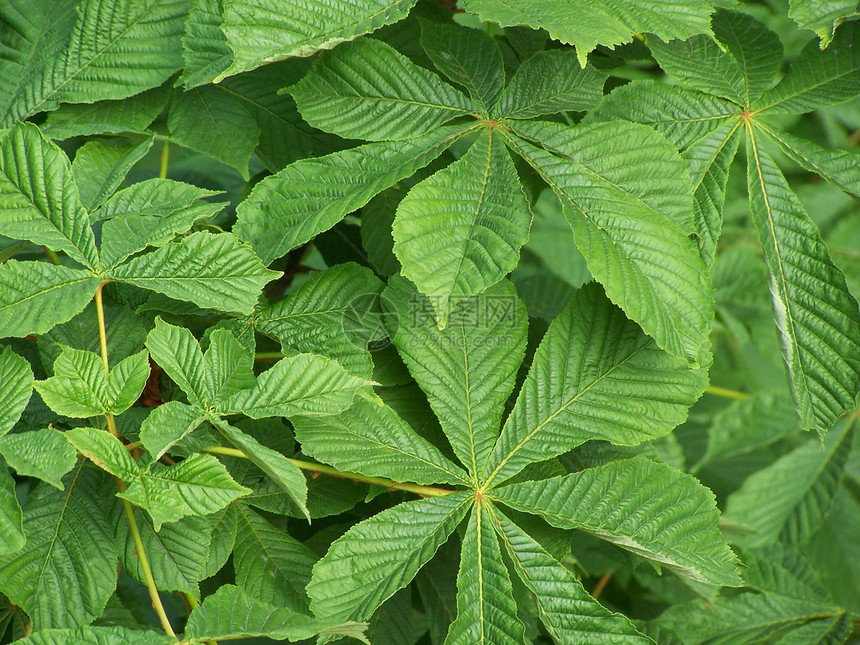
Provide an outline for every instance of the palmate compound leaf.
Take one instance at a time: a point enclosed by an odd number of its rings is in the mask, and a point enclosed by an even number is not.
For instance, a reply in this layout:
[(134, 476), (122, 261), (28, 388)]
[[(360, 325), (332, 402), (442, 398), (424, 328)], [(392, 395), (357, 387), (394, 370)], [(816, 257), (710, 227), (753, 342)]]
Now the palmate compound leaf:
[(443, 331), (438, 329), (431, 304), (404, 278), (392, 277), (383, 296), (392, 340), (413, 377), (426, 394), (430, 404), (459, 460), (478, 481), (483, 476), (484, 467), (498, 435), (504, 404), (514, 387), (516, 376), (525, 352), (527, 338), (528, 316), (511, 283), (503, 281), (481, 294), (459, 300), (451, 315), (450, 323)]
[(439, 327), (444, 329), (452, 303), (458, 298), (479, 293), (496, 283), (517, 266), (521, 246), (527, 241), (532, 215), (513, 163), (500, 136), (490, 128), (460, 159), (414, 186), (399, 204), (393, 226), (394, 252), (402, 265), (401, 273), (415, 283), (419, 290), (430, 298), (436, 311)]
[[(37, 113), (54, 109), (61, 103), (89, 103), (100, 100), (125, 98), (161, 84), (181, 66), (180, 39), (189, 4), (187, 0), (84, 0), (73, 14), (69, 3), (60, 3), (64, 23), (77, 18), (70, 33), (66, 24), (59, 25), (59, 34), (53, 35), (53, 16), (47, 11), (36, 19), (44, 25), (47, 38), (40, 38), (34, 33), (23, 39), (36, 38), (28, 48), (32, 53), (21, 72), (24, 80), (16, 85), (17, 91), (4, 95), (0, 101), (0, 127), (7, 127), (13, 122)], [(52, 51), (50, 56), (37, 53), (43, 40)], [(62, 37), (63, 31), (68, 39), (61, 48), (55, 40)]]
[(64, 347), (62, 352), (53, 365), (54, 376), (42, 381), (38, 381), (33, 385), (48, 406), (56, 413), (73, 418), (83, 418), (107, 414), (120, 414), (130, 407), (140, 396), (150, 372), (147, 351), (143, 351), (124, 359), (115, 365), (108, 374), (99, 356), (93, 352)]
[(0, 234), (17, 239), (27, 240), (66, 253), (73, 259), (90, 268), (99, 268), (99, 258), (86, 210), (81, 203), (68, 158), (62, 150), (43, 136), (36, 125), (22, 123), (14, 126), (0, 135), (0, 227)]
[(608, 611), (588, 593), (572, 573), (552, 556), (532, 537), (508, 518), (495, 505), (485, 504), (485, 514), (492, 516), (492, 523), (501, 540), (502, 548), (510, 557), (515, 572), (533, 594), (538, 606), (540, 619), (555, 642), (561, 645), (575, 645), (592, 642), (610, 645), (649, 645), (652, 641), (640, 634), (625, 616)]
[[(746, 546), (764, 546), (778, 541), (802, 547), (819, 528), (830, 511), (840, 484), (853, 441), (853, 419), (846, 419), (824, 438), (823, 449), (817, 440), (811, 440), (748, 477), (739, 489), (729, 496), (725, 512), (727, 518), (752, 528), (753, 533), (737, 541)], [(768, 494), (774, 490), (780, 490), (779, 495)]]
[(809, 42), (789, 68), (788, 72), (778, 85), (764, 94), (752, 107), (763, 113), (784, 114), (799, 114), (851, 100), (860, 92), (860, 24), (851, 21), (838, 30), (833, 44), (822, 52), (814, 40)]
[(437, 69), (452, 81), (466, 88), (473, 101), (483, 106), (485, 114), (489, 115), (504, 87), (505, 75), (502, 55), (497, 43), (482, 30), (427, 21), (419, 19), (421, 30), (420, 42), (422, 47)]
[(379, 297), (384, 285), (371, 270), (353, 263), (337, 264), (325, 271), (312, 273), (298, 289), (287, 294), (285, 298), (260, 308), (254, 320), (256, 330), (280, 341), (283, 352), (317, 352), (334, 359), (352, 374), (369, 379), (373, 372), (373, 361), (367, 347), (367, 342), (381, 341), (387, 334), (381, 316)]
[(276, 527), (258, 513), (242, 503), (234, 504), (237, 518), (236, 540), (233, 551), (233, 565), (236, 583), (255, 600), (298, 612), (307, 612), (308, 604), (305, 588), (311, 577), (311, 571), (318, 558), (309, 548), (291, 536), (281, 528)]
[(88, 272), (43, 262), (21, 262), (11, 259), (0, 264), (0, 337), (22, 337), (32, 334), (43, 334), (58, 324), (66, 322), (83, 310), (91, 300), (100, 282)]
[(395, 480), (426, 484), (444, 483), (469, 485), (469, 478), (463, 470), (447, 459), (432, 443), (420, 436), (390, 407), (359, 398), (350, 407), (339, 415), (316, 418), (296, 418), (293, 423), (297, 439), (302, 445), (303, 452), (323, 462), (328, 463), (343, 471), (360, 473), (369, 476), (380, 476)]
[(227, 76), (250, 70), (266, 63), (298, 56), (309, 56), (319, 50), (331, 49), (342, 42), (351, 40), (406, 17), (416, 0), (327, 0), (311, 4), (296, 0), (226, 0), (224, 10), (224, 20), (222, 28), (227, 37), (228, 44), (233, 53), (233, 62), (229, 68), (220, 72), (214, 80), (218, 82)]
[[(506, 135), (509, 143), (555, 191), (573, 231), (574, 241), (585, 258), (589, 271), (607, 289), (607, 295), (650, 334), (662, 348), (696, 366), (707, 360), (707, 344), (713, 310), (710, 281), (695, 244), (687, 237), (693, 229), (689, 172), (673, 147), (661, 137), (645, 127), (615, 122), (573, 128), (546, 122), (523, 123), (514, 126), (518, 136)], [(634, 150), (627, 144), (632, 137), (639, 141)], [(531, 144), (527, 139), (543, 144), (543, 149)]]
[(433, 555), (465, 516), (469, 508), (470, 496), (466, 493), (454, 493), (447, 495), (403, 503), (357, 524), (332, 544), (328, 552), (315, 566), (307, 591), (311, 601), (311, 609), (318, 618), (338, 622), (352, 620), (366, 620), (387, 599), (410, 582), (417, 572)]
[(480, 502), (473, 506), (461, 547), (461, 558), (457, 584), (457, 618), (451, 623), (444, 645), (522, 645), (525, 641), (525, 628), (517, 613), (509, 571), (502, 559), (497, 535), (493, 528), (494, 519), (488, 503)]
[(146, 254), (135, 257), (111, 270), (109, 278), (157, 292), (178, 300), (189, 301), (201, 307), (245, 314), (251, 313), (265, 284), (281, 274), (266, 268), (248, 245), (244, 244), (231, 233), (214, 234), (200, 230), (177, 242), (168, 244)]
[(233, 230), (238, 237), (249, 242), (264, 263), (268, 263), (332, 227), (349, 213), (366, 204), (373, 196), (409, 176), (429, 163), (469, 131), (469, 127), (452, 127), (438, 129), (423, 136), (400, 142), (371, 143), (318, 158), (300, 160), (258, 183), (247, 198), (237, 206), (237, 222)]
[(747, 139), (748, 179), (751, 211), (768, 266), (772, 305), (790, 388), (803, 429), (815, 429), (822, 435), (845, 410), (853, 408), (860, 378), (860, 313), (857, 302), (849, 293), (843, 273), (833, 264), (820, 233), (772, 159), (762, 150), (754, 127), (749, 127)]
[(633, 34), (645, 32), (652, 33), (661, 39), (686, 38), (695, 34), (710, 33), (710, 15), (713, 10), (705, 0), (684, 0), (665, 4), (652, 0), (610, 0), (598, 3), (591, 0), (575, 0), (561, 3), (550, 0), (528, 0), (512, 3), (501, 0), (464, 0), (463, 7), (466, 11), (477, 14), (482, 20), (499, 23), (502, 27), (524, 25), (537, 29), (546, 29), (551, 37), (565, 43), (575, 45), (580, 63), (584, 67), (589, 53), (599, 44), (611, 46), (631, 41)]
[(34, 380), (32, 370), (27, 360), (13, 352), (11, 348), (5, 347), (0, 352), (0, 405), (0, 437), (9, 432), (17, 422), (30, 399)]
[(599, 285), (592, 283), (580, 289), (552, 323), (536, 352), (531, 369), (488, 461), (485, 482), (498, 485), (530, 464), (561, 454), (591, 439), (603, 439), (618, 445), (632, 446), (666, 434), (685, 419), (689, 408), (706, 388), (707, 377), (704, 369), (690, 370), (685, 362), (659, 349), (654, 341), (607, 299)]
[(447, 84), (434, 73), (414, 63), (387, 44), (374, 39), (366, 38), (344, 44), (329, 52), (323, 52), (305, 76), (289, 89), (305, 121), (318, 129), (349, 138), (378, 141), (410, 139), (428, 132), (456, 117), (478, 111), (478, 107), (457, 89)]
[(336, 625), (316, 619), (282, 606), (277, 606), (255, 599), (238, 587), (231, 585), (224, 585), (214, 593), (206, 597), (199, 607), (191, 613), (184, 634), (184, 638), (204, 638), (231, 640), (236, 638), (260, 636), (277, 640), (295, 641), (307, 639), (317, 634), (347, 636), (368, 644), (363, 635), (365, 625), (361, 623), (345, 623)]
[(159, 531), (163, 522), (174, 522), (188, 515), (205, 516), (217, 512), (238, 498), (252, 491), (236, 483), (222, 464), (214, 456), (195, 453), (176, 464), (164, 467), (153, 466), (147, 471), (141, 472), (119, 496), (148, 512), (153, 521), (155, 530)]
[(520, 483), (493, 490), (488, 494), (491, 498), (515, 509), (540, 516), (557, 528), (583, 530), (657, 563), (676, 573), (700, 582), (730, 586), (740, 586), (736, 558), (722, 538), (717, 527), (719, 515), (713, 494), (693, 477), (675, 470), (669, 466), (638, 457), (545, 480)]
[(33, 630), (86, 625), (101, 614), (109, 597), (113, 593), (117, 578), (117, 547), (109, 524), (101, 490), (104, 474), (82, 462), (65, 478), (65, 490), (61, 491), (42, 483), (31, 492), (24, 511), (24, 530), (27, 540), (23, 550), (0, 557), (0, 590), (31, 617)]

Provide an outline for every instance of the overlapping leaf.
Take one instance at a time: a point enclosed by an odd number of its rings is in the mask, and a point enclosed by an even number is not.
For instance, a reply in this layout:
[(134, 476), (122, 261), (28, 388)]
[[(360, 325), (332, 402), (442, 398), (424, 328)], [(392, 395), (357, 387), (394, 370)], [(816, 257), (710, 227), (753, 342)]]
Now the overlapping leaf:
[(499, 136), (491, 130), (475, 143), (459, 160), (416, 185), (399, 204), (393, 226), (394, 252), (402, 264), (402, 273), (416, 284), (419, 290), (430, 297), (436, 311), (440, 327), (444, 328), (452, 300), (481, 292), (499, 281), (517, 265), (520, 249), (527, 239), (531, 220), (531, 213), (512, 161)]
[(718, 513), (712, 493), (691, 476), (679, 472), (666, 465), (639, 458), (612, 462), (574, 474), (538, 481), (520, 483), (493, 490), (492, 497), (513, 508), (544, 517), (553, 526), (583, 530), (658, 563), (677, 573), (701, 582), (731, 586), (740, 586), (735, 557), (721, 537), (717, 527)]
[(475, 478), (480, 477), (498, 434), (504, 403), (513, 388), (517, 372), (525, 351), (527, 327), (527, 314), (512, 285), (504, 281), (480, 295), (461, 299), (453, 311), (450, 324), (442, 332), (438, 329), (431, 303), (404, 279), (394, 277), (384, 293), (392, 339), (413, 377), (424, 391), (457, 457)]
[(468, 512), (468, 496), (464, 493), (456, 493), (440, 497), (404, 503), (384, 511), (354, 526), (344, 535), (333, 543), (328, 552), (315, 566), (308, 588), (312, 611), (319, 617), (335, 621), (362, 620), (368, 617), (388, 598), (411, 581), (420, 567), (427, 562)]
[(465, 129), (452, 127), (439, 129), (426, 135), (402, 142), (369, 144), (318, 158), (300, 160), (258, 183), (250, 195), (237, 208), (237, 222), (233, 230), (242, 239), (250, 242), (263, 262), (268, 263), (333, 226), (350, 212), (364, 205), (376, 194), (409, 176), (438, 156), (465, 133)]
[(33, 374), (30, 366), (26, 359), (14, 353), (9, 347), (0, 350), (0, 383), (4, 384), (0, 391), (0, 436), (4, 435), (11, 430), (20, 417), (30, 398), (33, 384)]
[(309, 5), (299, 0), (247, 0), (240, 2), (233, 0), (225, 3), (223, 30), (233, 54), (233, 64), (215, 78), (216, 82), (227, 76), (250, 70), (263, 64), (296, 56), (309, 56), (319, 50), (330, 49), (339, 44), (406, 17), (416, 0), (327, 0)]
[[(574, 241), (586, 260), (590, 273), (605, 286), (608, 295), (668, 352), (701, 365), (712, 312), (710, 288), (702, 260), (687, 234), (692, 227), (689, 177), (683, 162), (669, 144), (649, 130), (612, 123), (570, 129), (551, 123), (517, 124), (517, 132), (544, 145), (542, 149), (519, 137), (509, 139), (517, 153), (524, 157), (557, 194), (574, 234)], [(634, 151), (625, 143), (631, 136), (640, 141)]]
[(63, 490), (62, 477), (75, 466), (77, 459), (76, 451), (59, 431), (47, 428), (39, 430), (10, 434), (0, 437), (0, 452), (8, 464), (21, 476), (35, 477), (50, 484), (59, 490)]
[(331, 52), (324, 52), (308, 73), (295, 85), (289, 89), (304, 119), (312, 126), (344, 137), (378, 141), (409, 139), (426, 133), (454, 118), (474, 110), (475, 106), (459, 91), (441, 80), (436, 74), (417, 65), (385, 43), (372, 39), (361, 39), (340, 46)]
[(706, 387), (705, 370), (690, 370), (684, 362), (659, 349), (654, 341), (607, 299), (598, 285), (590, 284), (580, 290), (553, 322), (538, 349), (528, 376), (489, 459), (487, 481), (498, 484), (514, 475), (530, 463), (561, 454), (590, 439), (603, 439), (619, 445), (634, 445), (665, 434), (685, 419), (688, 409)]

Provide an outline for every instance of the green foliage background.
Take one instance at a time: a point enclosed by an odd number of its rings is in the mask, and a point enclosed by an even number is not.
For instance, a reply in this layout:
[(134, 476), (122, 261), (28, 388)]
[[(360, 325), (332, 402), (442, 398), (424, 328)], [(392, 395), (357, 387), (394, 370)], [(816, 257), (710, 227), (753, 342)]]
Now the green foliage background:
[(125, 645), (358, 641), (380, 645), (835, 643), (856, 642), (860, 607), (860, 449), (854, 441), (860, 373), (860, 154), (860, 23), (857, 2), (809, 0), (732, 1), (436, 0), (7, 0), (0, 4), (0, 643)]

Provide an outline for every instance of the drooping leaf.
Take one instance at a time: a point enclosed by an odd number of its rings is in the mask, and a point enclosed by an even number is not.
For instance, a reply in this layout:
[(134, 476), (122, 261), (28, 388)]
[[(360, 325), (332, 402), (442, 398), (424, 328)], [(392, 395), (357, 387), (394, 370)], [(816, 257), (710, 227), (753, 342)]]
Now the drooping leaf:
[(6, 125), (39, 112), (55, 109), (60, 103), (89, 103), (100, 100), (125, 98), (159, 85), (182, 65), (180, 39), (188, 7), (188, 0), (156, 0), (146, 3), (129, 0), (86, 0), (80, 4), (67, 46), (55, 49), (55, 54), (49, 57), (36, 56), (31, 62), (25, 82), (18, 93), (7, 100), (0, 123)]
[(214, 79), (218, 83), (224, 77), (253, 69), (263, 64), (296, 56), (309, 56), (319, 50), (331, 49), (341, 42), (348, 41), (406, 17), (416, 0), (362, 0), (355, 2), (348, 0), (329, 0), (309, 6), (297, 0), (247, 0), (243, 2), (230, 1), (225, 4), (223, 29), (234, 56), (233, 64)]
[(70, 444), (100, 468), (119, 478), (126, 480), (132, 479), (140, 470), (137, 464), (121, 441), (105, 430), (89, 427), (79, 427), (66, 431), (63, 435)]
[(313, 127), (345, 137), (377, 141), (410, 139), (428, 132), (450, 120), (474, 110), (475, 106), (458, 90), (444, 82), (434, 73), (417, 65), (388, 45), (375, 39), (361, 39), (340, 46), (329, 52), (324, 52), (301, 81), (289, 88), (304, 119)]
[(368, 644), (363, 635), (364, 623), (349, 623), (333, 626), (282, 606), (277, 606), (254, 599), (238, 587), (231, 585), (224, 585), (208, 597), (191, 613), (183, 636), (190, 638), (231, 640), (236, 638), (257, 636), (280, 640), (294, 641), (307, 639), (319, 633), (334, 635), (349, 636)]
[(256, 122), (242, 101), (210, 85), (175, 93), (171, 101), (168, 112), (167, 125), (171, 138), (179, 144), (223, 162), (236, 169), (247, 182), (249, 178), (249, 161), (259, 138), (260, 130)]
[(56, 325), (67, 321), (84, 309), (91, 300), (100, 282), (88, 272), (43, 262), (20, 262), (12, 259), (0, 264), (0, 335), (7, 337), (22, 337), (32, 334), (43, 334)]
[(509, 573), (502, 559), (497, 536), (494, 530), (492, 512), (486, 502), (478, 502), (473, 508), (461, 549), (461, 560), (457, 583), (457, 617), (451, 625), (445, 641), (445, 645), (520, 645), (525, 642), (525, 628), (518, 616)]
[(237, 526), (237, 516), (236, 505), (232, 504), (214, 514), (208, 516), (211, 527), (212, 539), (209, 546), (209, 556), (202, 575), (203, 579), (211, 577), (220, 571), (228, 561), (235, 545)]
[(853, 407), (860, 379), (860, 313), (857, 302), (848, 291), (844, 275), (832, 262), (820, 233), (774, 162), (761, 148), (755, 137), (755, 130), (750, 128), (747, 143), (750, 208), (769, 269), (769, 283), (775, 320), (793, 399), (804, 429), (815, 429), (822, 435), (843, 412)]
[(24, 547), (26, 540), (23, 527), (23, 514), (17, 498), (15, 489), (16, 485), (14, 480), (8, 470), (4, 461), (0, 458), (0, 557), (18, 552)]
[(136, 143), (111, 143), (95, 140), (87, 142), (76, 152), (72, 166), (72, 171), (82, 204), (89, 210), (96, 209), (115, 192), (133, 166), (147, 154), (153, 143), (153, 137), (149, 136)]
[(463, 128), (440, 128), (424, 136), (402, 142), (388, 142), (369, 144), (314, 159), (303, 159), (288, 166), (278, 173), (261, 181), (237, 208), (237, 222), (233, 230), (241, 239), (250, 242), (264, 263), (268, 263), (333, 226), (347, 214), (363, 206), (376, 194), (409, 176), (438, 156), (465, 133)]
[(505, 119), (526, 119), (566, 111), (582, 111), (597, 106), (602, 97), (603, 77), (591, 67), (581, 67), (573, 52), (567, 50), (556, 49), (538, 52), (521, 64), (505, 89), (494, 112), (494, 116)]
[[(177, 522), (165, 523), (157, 533), (150, 519), (139, 509), (134, 508), (133, 512), (157, 589), (164, 591), (181, 591), (199, 597), (198, 584), (202, 577), (208, 559), (211, 536), (211, 526), (207, 518), (195, 517), (186, 517)], [(125, 513), (115, 513), (114, 531), (120, 548), (122, 565), (131, 577), (144, 585), (147, 583)]]
[(133, 258), (111, 270), (110, 276), (114, 279), (163, 294), (174, 299), (189, 301), (201, 307), (246, 314), (251, 314), (264, 285), (281, 274), (266, 269), (251, 249), (230, 233), (215, 234), (200, 231), (149, 253)]
[(227, 38), (221, 28), (223, 22), (224, 0), (196, 0), (189, 11), (182, 43), (184, 65), (180, 80), (186, 89), (209, 83), (220, 73), (229, 67), (233, 59), (233, 54), (227, 44)]
[(806, 169), (819, 175), (839, 188), (856, 198), (860, 198), (860, 155), (850, 150), (827, 149), (807, 140), (793, 135), (788, 132), (772, 129), (765, 124), (758, 122), (757, 128), (778, 144), (784, 153), (794, 161)]
[(782, 62), (783, 50), (779, 37), (748, 14), (734, 11), (719, 10), (714, 14), (712, 25), (715, 39), (707, 35), (697, 35), (685, 41), (675, 41), (664, 43), (656, 39), (649, 39), (649, 47), (663, 70), (684, 82), (693, 89), (706, 92), (733, 101), (738, 105), (747, 108), (759, 98), (772, 84)]
[(237, 534), (233, 557), (233, 563), (236, 574), (236, 582), (252, 599), (299, 612), (306, 612), (308, 604), (305, 588), (310, 578), (312, 568), (317, 559), (315, 554), (284, 531), (275, 527), (257, 513), (240, 503), (237, 507)]
[(531, 212), (519, 182), (515, 167), (501, 139), (491, 131), (481, 137), (459, 160), (416, 185), (399, 204), (393, 226), (394, 252), (401, 263), (403, 275), (413, 281), (421, 292), (430, 297), (436, 311), (440, 329), (445, 327), (452, 300), (479, 293), (498, 282), (517, 265), (520, 247), (526, 242), (531, 221)]
[(736, 122), (738, 114), (738, 106), (730, 101), (696, 91), (673, 85), (648, 80), (632, 82), (615, 89), (603, 99), (600, 106), (587, 115), (585, 122), (589, 123), (598, 121), (627, 120), (651, 126), (666, 137), (679, 149), (683, 149), (729, 121)]
[[(843, 475), (843, 469), (853, 441), (852, 422), (846, 419), (839, 431), (834, 430), (825, 437), (823, 451), (817, 441), (811, 440), (753, 474), (728, 499), (725, 513), (727, 518), (748, 526), (755, 532), (739, 542), (747, 546), (763, 546), (778, 540), (801, 547), (820, 526), (829, 511)], [(780, 490), (780, 495), (768, 494), (774, 490)]]
[(277, 416), (321, 416), (337, 413), (349, 407), (359, 389), (369, 384), (366, 380), (350, 374), (336, 362), (323, 356), (308, 354), (298, 354), (280, 359), (275, 365), (258, 376), (254, 387), (235, 392), (232, 396), (218, 403), (218, 409), (223, 412), (240, 412), (254, 419)]
[(250, 435), (220, 419), (212, 419), (213, 424), (226, 439), (245, 454), (250, 460), (284, 490), (305, 516), (310, 517), (306, 506), (307, 500), (307, 484), (304, 476), (295, 464), (282, 454), (261, 444)]
[(373, 362), (366, 343), (381, 340), (386, 334), (379, 305), (379, 298), (383, 285), (371, 270), (352, 263), (336, 265), (323, 272), (313, 273), (296, 291), (292, 291), (283, 299), (260, 309), (253, 324), (257, 330), (278, 340), (284, 352), (319, 352), (335, 360), (351, 373), (364, 378), (371, 378), (373, 370)]
[(82, 104), (65, 104), (48, 114), (46, 122), (40, 127), (44, 135), (56, 140), (68, 139), (77, 136), (99, 134), (112, 134), (128, 132), (137, 133), (144, 133), (165, 107), (169, 96), (169, 89), (164, 85), (123, 100), (108, 100)]
[(311, 609), (316, 616), (333, 621), (362, 620), (371, 615), (388, 598), (411, 581), (420, 567), (427, 562), (464, 517), (469, 507), (469, 496), (465, 493), (455, 493), (439, 497), (403, 503), (380, 513), (355, 525), (331, 545), (327, 554), (315, 565), (312, 577), (307, 589), (311, 602)]
[(295, 419), (296, 438), (302, 445), (303, 452), (344, 471), (423, 484), (447, 483), (468, 485), (469, 481), (465, 472), (451, 462), (431, 443), (417, 434), (390, 407), (359, 398), (346, 410), (338, 415), (316, 418)]
[(118, 496), (147, 511), (153, 520), (157, 532), (164, 522), (174, 522), (188, 515), (205, 516), (217, 512), (239, 497), (252, 491), (236, 483), (221, 463), (211, 455), (193, 454), (177, 464), (165, 467), (155, 467), (147, 472), (143, 472)]
[(204, 419), (201, 411), (177, 401), (171, 401), (155, 408), (143, 422), (140, 431), (140, 438), (144, 446), (155, 459), (159, 459), (172, 446), (197, 429)]
[(147, 352), (143, 351), (120, 361), (108, 374), (99, 356), (89, 351), (65, 348), (53, 365), (54, 375), (46, 380), (36, 382), (34, 386), (48, 406), (60, 415), (82, 418), (106, 414), (120, 414), (133, 404), (143, 391), (149, 372)]
[(858, 7), (855, 0), (790, 0), (789, 7), (789, 16), (802, 28), (813, 30), (819, 36), (821, 48), (827, 47), (830, 43), (838, 26), (847, 18), (857, 15)]
[[(574, 241), (585, 258), (590, 272), (607, 289), (607, 295), (663, 347), (674, 355), (686, 358), (692, 364), (702, 364), (712, 315), (711, 288), (699, 253), (687, 234), (692, 227), (689, 176), (682, 160), (668, 143), (649, 129), (631, 124), (612, 123), (573, 128), (546, 123), (525, 123), (517, 125), (517, 131), (544, 144), (543, 150), (520, 138), (508, 139), (556, 193), (574, 233)], [(628, 137), (635, 137), (639, 142), (634, 151), (627, 144)]]
[(10, 431), (17, 422), (30, 399), (34, 380), (32, 370), (27, 360), (13, 352), (11, 348), (5, 347), (0, 352), (0, 381), (3, 385), (0, 389), (0, 438)]
[[(171, 325), (157, 316), (153, 330), (147, 335), (146, 346), (152, 358), (181, 389), (186, 395), (191, 405), (203, 411), (209, 405), (211, 398), (205, 374), (204, 358), (197, 341), (188, 329)], [(190, 415), (183, 412), (183, 417)]]
[(101, 614), (109, 596), (113, 593), (117, 578), (117, 547), (110, 528), (101, 491), (102, 473), (81, 463), (65, 479), (65, 490), (61, 491), (42, 483), (32, 491), (25, 507), (23, 525), (26, 543), (23, 549), (12, 554), (0, 556), (0, 590), (30, 615), (33, 630), (86, 625)]
[(599, 4), (581, 0), (559, 3), (552, 0), (529, 0), (512, 4), (503, 0), (466, 0), (463, 4), (464, 10), (477, 14), (481, 20), (495, 22), (505, 27), (523, 25), (536, 29), (546, 29), (551, 37), (565, 43), (575, 45), (580, 63), (585, 66), (587, 56), (598, 44), (611, 46), (630, 41), (634, 33), (651, 32), (662, 39), (685, 38), (695, 34), (710, 32), (711, 6), (702, 0), (684, 0), (667, 4), (653, 1), (613, 0)]
[(719, 515), (713, 494), (695, 479), (666, 465), (638, 457), (583, 470), (578, 473), (544, 480), (520, 483), (493, 490), (490, 496), (513, 508), (541, 516), (557, 528), (583, 530), (658, 563), (679, 574), (701, 582), (730, 586), (740, 586), (735, 556), (723, 540), (717, 527)]
[(118, 626), (91, 626), (72, 629), (52, 629), (40, 630), (18, 641), (19, 645), (65, 645), (72, 643), (79, 645), (170, 645), (177, 640), (157, 632), (134, 629)]
[(753, 106), (762, 113), (789, 114), (804, 113), (853, 99), (860, 91), (860, 25), (856, 22), (850, 22), (837, 32), (833, 44), (822, 52), (814, 40), (809, 42), (789, 68), (788, 73), (778, 85), (763, 95)]
[(43, 136), (35, 125), (25, 123), (12, 127), (0, 137), (0, 234), (45, 245), (56, 251), (63, 251), (73, 259), (91, 268), (99, 267), (99, 260), (86, 211), (81, 203), (68, 159), (58, 147)]
[(531, 368), (515, 405), (492, 452), (486, 469), (488, 482), (500, 483), (532, 463), (561, 454), (590, 439), (603, 439), (618, 445), (636, 445), (667, 433), (686, 418), (688, 409), (706, 387), (705, 370), (690, 370), (684, 362), (659, 349), (654, 341), (607, 299), (599, 285), (592, 283), (580, 289), (551, 325), (536, 353)]
[(450, 324), (442, 331), (438, 330), (432, 305), (404, 279), (394, 277), (384, 293), (392, 339), (415, 380), (424, 391), (456, 455), (474, 477), (480, 477), (498, 434), (504, 403), (513, 389), (516, 375), (525, 352), (528, 316), (512, 285), (505, 281), (477, 296), (461, 299), (451, 314)]
[(638, 633), (632, 623), (624, 615), (611, 613), (593, 598), (571, 572), (556, 560), (533, 538), (494, 507), (488, 507), (493, 519), (497, 522), (497, 531), (502, 540), (502, 548), (507, 549), (514, 565), (514, 570), (536, 599), (541, 620), (553, 639), (562, 645), (572, 645), (585, 642), (598, 642), (610, 644), (651, 644), (650, 640)]
[(707, 134), (687, 148), (681, 156), (687, 161), (693, 183), (694, 213), (694, 226), (699, 239), (700, 254), (706, 266), (711, 267), (715, 259), (717, 244), (722, 228), (723, 210), (730, 167), (736, 155), (740, 139), (737, 122), (726, 121), (723, 125)]
[(421, 20), (421, 46), (430, 58), (436, 68), (452, 81), (466, 88), (472, 100), (483, 106), (485, 115), (489, 114), (498, 100), (504, 86), (505, 78), (502, 56), (498, 46), (493, 39), (480, 30)]
[(77, 459), (76, 451), (59, 431), (48, 428), (40, 430), (10, 434), (0, 437), (0, 452), (8, 464), (21, 476), (35, 477), (50, 484), (59, 490), (63, 490), (62, 477), (75, 466)]

